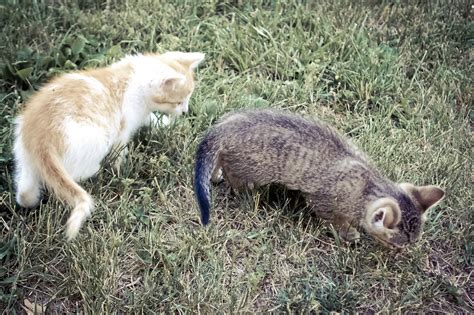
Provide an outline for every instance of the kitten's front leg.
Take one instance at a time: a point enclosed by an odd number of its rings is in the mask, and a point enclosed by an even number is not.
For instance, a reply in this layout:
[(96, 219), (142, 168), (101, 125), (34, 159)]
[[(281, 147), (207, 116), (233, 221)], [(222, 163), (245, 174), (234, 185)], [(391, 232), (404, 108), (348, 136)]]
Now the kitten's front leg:
[(348, 242), (354, 242), (360, 239), (360, 234), (357, 229), (348, 222), (341, 218), (337, 217), (326, 221), (327, 225), (332, 225), (337, 232), (340, 238), (345, 241)]
[(338, 234), (344, 241), (348, 242), (352, 242), (356, 241), (360, 238), (360, 234), (357, 230), (350, 222), (346, 216), (336, 214), (331, 217), (333, 218), (328, 218), (326, 219), (328, 224), (332, 224), (332, 226), (337, 230)]
[(164, 126), (168, 126), (171, 122), (173, 119), (173, 117), (170, 117), (166, 115), (162, 115), (161, 118), (161, 125)]
[(155, 113), (152, 112), (147, 118), (144, 123), (145, 126), (157, 127), (169, 125), (172, 119), (172, 118), (169, 117), (165, 115), (163, 115), (159, 118), (157, 117)]
[(351, 226), (348, 222), (345, 222), (341, 224), (336, 224), (336, 228), (338, 228), (338, 232), (340, 237), (346, 241), (348, 242), (352, 242), (356, 241), (360, 238), (360, 234), (355, 227)]
[(327, 224), (331, 224), (336, 230), (341, 238), (345, 241), (349, 242), (353, 242), (360, 239), (360, 234), (357, 230), (351, 223), (350, 219), (346, 215), (338, 214), (334, 213), (333, 209), (330, 204), (326, 204), (320, 200), (325, 200), (319, 195), (311, 195), (307, 197), (308, 203), (314, 212), (321, 218), (325, 220)]

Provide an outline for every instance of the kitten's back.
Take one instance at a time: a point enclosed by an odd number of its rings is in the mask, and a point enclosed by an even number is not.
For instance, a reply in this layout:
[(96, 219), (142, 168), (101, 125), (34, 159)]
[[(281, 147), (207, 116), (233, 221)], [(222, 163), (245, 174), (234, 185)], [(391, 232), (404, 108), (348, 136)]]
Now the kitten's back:
[(251, 173), (253, 168), (262, 168), (273, 174), (273, 180), (286, 181), (296, 184), (295, 181), (323, 174), (336, 164), (342, 161), (352, 160), (364, 164), (370, 165), (370, 161), (354, 146), (334, 129), (322, 121), (311, 121), (296, 115), (279, 111), (267, 109), (263, 110), (248, 110), (224, 117), (211, 133), (217, 134), (217, 138), (222, 139), (221, 144), (224, 160), (226, 160), (226, 152), (231, 152), (232, 161), (225, 161), (240, 169), (245, 168)]

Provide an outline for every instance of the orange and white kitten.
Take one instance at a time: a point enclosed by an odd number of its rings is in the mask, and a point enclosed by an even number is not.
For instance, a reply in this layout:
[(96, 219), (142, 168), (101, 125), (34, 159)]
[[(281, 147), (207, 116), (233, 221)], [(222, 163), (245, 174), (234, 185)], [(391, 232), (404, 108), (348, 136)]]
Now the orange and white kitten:
[[(152, 112), (157, 111), (172, 115), (179, 115), (188, 111), (188, 103), (194, 88), (193, 71), (204, 58), (204, 53), (167, 52), (163, 54), (154, 54), (129, 56), (105, 68), (75, 72), (59, 76), (43, 87), (33, 95), (16, 121), (14, 151), (15, 163), (16, 201), (23, 207), (34, 207), (39, 202), (43, 185), (52, 190), (61, 199), (67, 202), (73, 209), (66, 226), (66, 235), (69, 240), (76, 236), (82, 224), (91, 213), (93, 206), (93, 201), (90, 195), (75, 182), (91, 177), (99, 170), (101, 161), (114, 148), (118, 149), (124, 146), (141, 126), (156, 122), (156, 118)], [(127, 150), (122, 150), (115, 165), (118, 170)]]

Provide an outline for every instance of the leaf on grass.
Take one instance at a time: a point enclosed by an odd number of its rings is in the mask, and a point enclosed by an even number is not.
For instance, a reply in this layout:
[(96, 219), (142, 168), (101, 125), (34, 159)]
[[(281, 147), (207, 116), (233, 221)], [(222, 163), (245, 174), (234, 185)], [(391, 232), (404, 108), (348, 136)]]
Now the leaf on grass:
[(72, 53), (77, 56), (79, 54), (83, 51), (87, 42), (87, 41), (84, 37), (80, 36), (78, 36), (73, 42), (71, 46)]
[(22, 80), (27, 81), (28, 77), (30, 76), (33, 71), (33, 67), (30, 67), (16, 71), (16, 75), (22, 79)]
[(64, 55), (64, 56), (68, 58), (72, 56), (72, 49), (68, 46), (63, 46), (62, 51)]
[(269, 101), (268, 101), (261, 97), (256, 95), (248, 95), (246, 98), (246, 102), (248, 102), (248, 106), (251, 107), (258, 108), (265, 107), (269, 106)]
[(206, 100), (203, 105), (202, 108), (206, 114), (208, 116), (212, 117), (216, 116), (219, 110), (219, 105), (217, 101), (215, 100)]
[(0, 261), (6, 258), (7, 261), (12, 252), (14, 252), (15, 247), (16, 243), (17, 240), (15, 236), (12, 239), (2, 244), (0, 242), (1, 247), (0, 248)]
[(59, 50), (56, 54), (55, 58), (56, 64), (56, 66), (63, 66), (67, 59), (66, 58), (62, 52), (60, 51)]
[(40, 68), (49, 67), (54, 60), (52, 57), (48, 56), (43, 56), (45, 57), (39, 57), (38, 60), (38, 65)]
[(18, 279), (18, 275), (14, 275), (9, 277), (8, 277), (1, 280), (0, 279), (0, 284), (11, 284), (16, 283)]
[(90, 55), (79, 65), (84, 68), (87, 67), (96, 67), (102, 65), (103, 61), (104, 61), (105, 55), (102, 53), (98, 53), (96, 54)]

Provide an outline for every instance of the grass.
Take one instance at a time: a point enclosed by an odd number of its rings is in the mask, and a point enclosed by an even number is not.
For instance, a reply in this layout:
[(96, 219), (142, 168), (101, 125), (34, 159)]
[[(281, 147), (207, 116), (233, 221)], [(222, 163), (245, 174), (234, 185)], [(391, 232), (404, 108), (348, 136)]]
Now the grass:
[[(107, 313), (112, 312), (220, 312), (379, 312), (388, 313), (423, 312), (473, 313), (472, 100), (472, 9), (467, 1), (449, 2), (371, 1), (365, 4), (348, 1), (203, 1), (110, 1), (109, 11), (104, 11), (105, 2), (79, 0), (67, 5), (38, 0), (28, 5), (11, 0), (0, 6), (0, 50), (2, 59), (0, 79), (0, 307), (5, 313), (25, 312), (25, 307), (35, 305), (50, 313), (67, 312)], [(203, 132), (223, 114), (242, 107), (282, 107), (310, 117), (320, 117), (336, 126), (367, 152), (386, 175), (396, 181), (442, 185), (448, 193), (444, 202), (431, 212), (421, 241), (398, 255), (379, 246), (366, 235), (355, 245), (342, 244), (327, 226), (305, 210), (296, 196), (279, 188), (261, 188), (250, 194), (234, 195), (225, 183), (213, 187), (214, 201), (210, 228), (201, 228), (192, 188), (192, 172), (195, 148)], [(207, 54), (206, 62), (197, 71), (198, 82), (189, 113), (168, 127), (141, 131), (130, 145), (130, 154), (121, 177), (115, 176), (107, 160), (98, 175), (82, 184), (96, 199), (96, 210), (74, 242), (65, 243), (63, 229), (70, 210), (51, 195), (37, 209), (27, 210), (15, 206), (12, 177), (12, 122), (27, 97), (51, 76), (73, 69), (105, 65), (128, 53), (169, 50), (202, 51)]]

